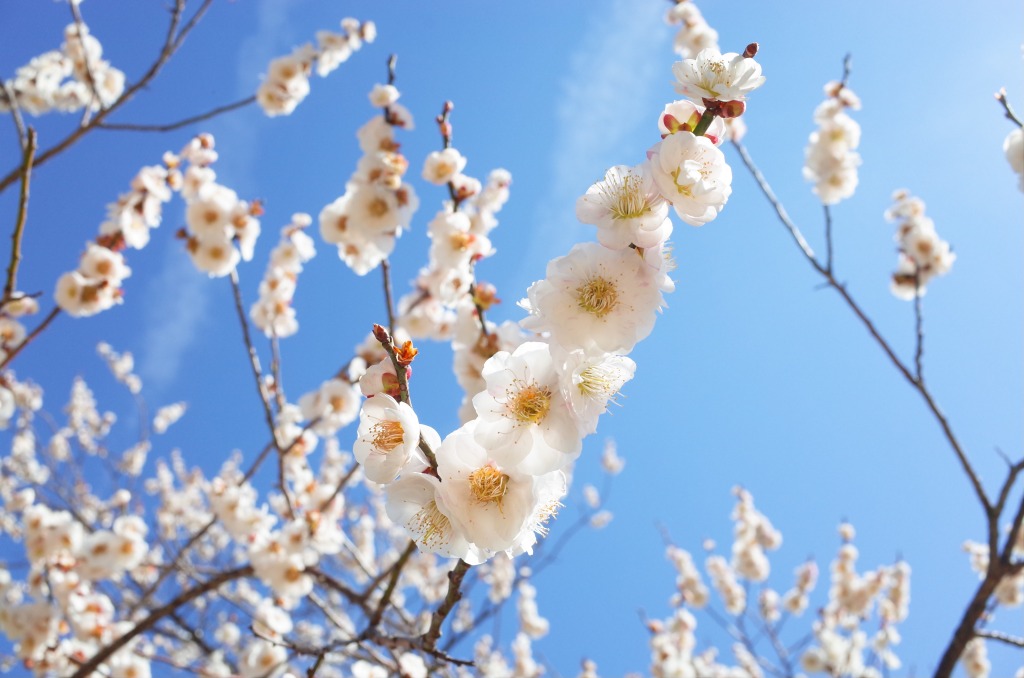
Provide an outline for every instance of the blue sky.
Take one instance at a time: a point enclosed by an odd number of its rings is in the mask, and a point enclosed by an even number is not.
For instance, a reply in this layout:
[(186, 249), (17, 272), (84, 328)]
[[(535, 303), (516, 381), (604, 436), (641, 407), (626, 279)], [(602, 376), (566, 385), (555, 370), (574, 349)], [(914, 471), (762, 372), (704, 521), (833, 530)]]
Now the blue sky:
[[(774, 561), (777, 588), (788, 588), (793, 567), (812, 554), (825, 572), (838, 542), (834, 528), (844, 517), (854, 522), (865, 568), (905, 557), (913, 567), (911, 611), (900, 653), (908, 670), (928, 674), (976, 582), (959, 545), (982, 536), (982, 515), (934, 420), (832, 291), (815, 289), (818, 282), (730, 151), (735, 176), (731, 200), (719, 220), (699, 229), (676, 224), (677, 289), (651, 337), (634, 352), (639, 371), (618, 408), (586, 443), (574, 486), (598, 479), (597, 460), (605, 437), (615, 437), (628, 466), (615, 482), (609, 507), (617, 517), (603, 532), (582, 534), (535, 583), (553, 632), (534, 647), (560, 675), (573, 675), (583, 655), (596, 659), (605, 676), (647, 668), (646, 634), (636, 612), (664, 617), (675, 577), (664, 557), (660, 525), (695, 554), (706, 536), (728, 547), (733, 484), (744, 485), (786, 538)], [(475, 177), (502, 166), (513, 174), (512, 196), (492, 237), (499, 254), (477, 269), (506, 302), (488, 317), (519, 319), (514, 303), (551, 260), (594, 233), (573, 219), (574, 200), (612, 164), (636, 164), (657, 139), (656, 116), (671, 99), (672, 31), (660, 21), (667, 3), (653, 0), (600, 0), (584, 3), (259, 2), (219, 2), (153, 87), (113, 117), (117, 122), (166, 122), (253, 93), (268, 62), (349, 15), (378, 22), (379, 38), (326, 79), (314, 79), (311, 94), (290, 118), (268, 119), (253, 107), (196, 128), (156, 136), (97, 132), (35, 174), (20, 287), (43, 291), (46, 310), (55, 278), (74, 266), (83, 245), (135, 172), (202, 129), (218, 137), (218, 178), (243, 196), (264, 198), (267, 210), (255, 260), (239, 272), (249, 304), (278, 231), (295, 211), (317, 212), (341, 193), (359, 155), (354, 132), (373, 112), (364, 95), (384, 77), (387, 54), (399, 54), (397, 84), (419, 125), (402, 139), (413, 177), (439, 141), (432, 119), (445, 99), (454, 101), (454, 141)], [(990, 489), (1003, 478), (997, 449), (1022, 456), (1022, 197), (1000, 147), (1011, 128), (991, 96), (1001, 85), (1024, 111), (1020, 2), (986, 2), (967, 13), (962, 3), (897, 1), (878, 8), (803, 0), (779, 4), (708, 1), (699, 4), (727, 49), (759, 40), (766, 84), (749, 102), (747, 147), (815, 248), (821, 248), (822, 209), (801, 177), (803, 150), (824, 81), (840, 77), (844, 54), (853, 54), (852, 87), (863, 99), (860, 185), (856, 195), (833, 210), (838, 274), (905, 359), (913, 350), (913, 308), (888, 294), (888, 277), (896, 262), (891, 226), (882, 217), (894, 188), (919, 195), (958, 258), (951, 274), (932, 283), (925, 301), (925, 378)], [(47, 388), (47, 410), (60, 412), (75, 374), (85, 375), (106, 408), (125, 413), (125, 441), (133, 434), (129, 398), (113, 386), (94, 350), (99, 339), (136, 355), (151, 407), (186, 399), (192, 409), (154, 453), (180, 447), (187, 461), (213, 471), (234, 448), (254, 455), (266, 438), (252, 423), (259, 414), (226, 283), (195, 272), (172, 235), (184, 217), (172, 206), (148, 249), (130, 254), (125, 306), (87, 320), (61, 318), (14, 366)], [(378, 275), (356, 278), (324, 244), (299, 281), (296, 303), (301, 332), (284, 343), (284, 384), (294, 399), (337, 370), (383, 310)], [(81, 10), (112, 63), (137, 78), (165, 27), (162, 4), (87, 0)], [(68, 9), (58, 2), (0, 4), (0, 77), (60, 42)], [(458, 399), (447, 346), (423, 345), (414, 385), (420, 417), (444, 432), (456, 427)], [(426, 224), (444, 197), (441, 190), (418, 181), (421, 210), (391, 258), (398, 293), (426, 261)], [(36, 121), (44, 149), (75, 122), (52, 115)], [(0, 122), (0, 172), (17, 162), (14, 130)], [(1021, 612), (999, 611), (996, 627), (1024, 635)], [(14, 216), (15, 194), (0, 194), (0, 214)], [(572, 497), (552, 536), (572, 522)], [(700, 639), (723, 642), (706, 621)], [(1003, 652), (1001, 666), (1017, 666), (1022, 658)]]

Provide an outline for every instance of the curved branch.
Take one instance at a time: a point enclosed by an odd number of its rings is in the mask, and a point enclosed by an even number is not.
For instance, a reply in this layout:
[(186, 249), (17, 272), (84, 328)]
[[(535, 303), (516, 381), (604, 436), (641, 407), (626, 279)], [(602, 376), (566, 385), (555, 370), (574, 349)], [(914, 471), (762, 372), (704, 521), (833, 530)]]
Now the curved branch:
[(101, 123), (96, 126), (102, 130), (118, 131), (161, 132), (173, 131), (189, 125), (211, 119), (222, 114), (248, 106), (256, 101), (257, 96), (253, 95), (244, 99), (214, 108), (204, 113), (195, 115), (172, 123), (158, 124), (106, 123)]

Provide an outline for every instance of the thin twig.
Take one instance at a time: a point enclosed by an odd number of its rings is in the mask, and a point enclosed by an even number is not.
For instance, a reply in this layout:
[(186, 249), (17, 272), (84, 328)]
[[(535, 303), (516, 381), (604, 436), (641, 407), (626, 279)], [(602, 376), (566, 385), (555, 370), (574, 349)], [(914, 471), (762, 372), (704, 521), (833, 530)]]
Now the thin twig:
[(417, 549), (415, 542), (411, 540), (394, 565), (390, 568), (391, 573), (386, 587), (372, 614), (366, 629), (360, 634), (360, 638), (368, 638), (374, 635), (393, 594), (402, 571), (409, 558)]
[(60, 314), (61, 310), (59, 306), (55, 306), (39, 325), (30, 332), (25, 338), (23, 342), (10, 350), (6, 356), (0, 363), (0, 370), (5, 367), (27, 346), (43, 331), (47, 328), (54, 319)]
[(14, 231), (12, 235), (12, 247), (10, 261), (8, 268), (2, 303), (10, 301), (15, 290), (17, 273), (21, 258), (21, 245), (27, 214), (30, 190), (31, 170), (37, 146), (37, 133), (32, 127), (27, 130), (27, 140), (23, 155), (21, 174), (21, 189), (19, 199), (18, 212)]
[(1024, 638), (1010, 635), (999, 631), (979, 630), (976, 635), (982, 638), (998, 641), (1006, 644), (1020, 648), (1024, 648)]
[(924, 349), (923, 318), (922, 311), (922, 298), (920, 280), (920, 272), (915, 265), (914, 282), (915, 287), (914, 294), (915, 336), (915, 349), (914, 362), (917, 382), (923, 384), (923, 375), (922, 360)]
[[(61, 153), (97, 127), (108, 116), (130, 100), (153, 80), (167, 62), (181, 46), (185, 39), (211, 4), (213, 0), (206, 0), (189, 22), (179, 30), (186, 0), (174, 0), (174, 6), (171, 11), (171, 17), (163, 44), (157, 56), (145, 73), (136, 82), (125, 89), (119, 98), (108, 107), (104, 108), (86, 125), (78, 127), (57, 143), (38, 155), (34, 164), (37, 168)], [(0, 180), (0, 194), (18, 179), (20, 168), (15, 168)]]
[(833, 270), (833, 253), (832, 230), (832, 218), (829, 204), (824, 204), (825, 226), (826, 254), (826, 262), (825, 269), (831, 274)]
[(383, 285), (388, 323), (388, 329), (391, 336), (394, 337), (395, 331), (395, 312), (392, 297), (392, 286), (390, 276), (390, 266), (388, 258), (385, 257), (381, 262), (381, 266), (383, 281)]
[(15, 93), (9, 84), (5, 81), (0, 80), (0, 87), (4, 95), (4, 99), (10, 107), (10, 111), (15, 127), (19, 143), (19, 147), (24, 151), (27, 147), (28, 139), (23, 117)]
[(84, 108), (81, 125), (87, 126), (91, 111), (94, 101), (98, 109), (103, 110), (103, 103), (97, 88), (96, 80), (89, 55), (89, 51), (86, 46), (84, 34), (88, 32), (84, 22), (77, 2), (68, 2), (76, 28), (78, 32), (78, 38), (83, 58), (87, 83), (93, 98)]
[(70, 678), (87, 678), (107, 659), (138, 636), (152, 628), (162, 619), (177, 611), (181, 607), (233, 580), (252, 576), (254, 572), (250, 565), (223, 572), (192, 588), (182, 592), (168, 603), (150, 612), (145, 619), (141, 620), (125, 633), (101, 649), (87, 661), (83, 663)]
[(1010, 120), (1019, 127), (1024, 127), (1024, 123), (1017, 115), (1009, 103), (1007, 99), (1005, 88), (1001, 88), (995, 95), (996, 100), (1002, 105), (1006, 118)]
[(208, 120), (225, 113), (245, 107), (257, 101), (254, 95), (237, 101), (214, 108), (209, 111), (186, 118), (172, 123), (156, 124), (110, 123), (100, 123), (95, 126), (100, 129), (114, 131), (164, 132), (172, 131), (200, 122)]
[(762, 192), (774, 208), (777, 215), (811, 266), (825, 279), (825, 283), (836, 290), (895, 367), (923, 398), (934, 417), (938, 422), (948, 442), (952, 448), (978, 499), (986, 513), (990, 510), (991, 504), (976, 472), (968, 459), (945, 416), (926, 387), (921, 383), (904, 363), (843, 285), (818, 261), (799, 229), (792, 221), (744, 146), (733, 139), (732, 144), (757, 183)]

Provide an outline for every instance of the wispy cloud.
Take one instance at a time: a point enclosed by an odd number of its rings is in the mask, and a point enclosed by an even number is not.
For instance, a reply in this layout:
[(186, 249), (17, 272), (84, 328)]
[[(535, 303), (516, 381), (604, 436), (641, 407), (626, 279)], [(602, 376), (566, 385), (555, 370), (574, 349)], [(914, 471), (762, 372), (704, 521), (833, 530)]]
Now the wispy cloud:
[(144, 348), (139, 371), (148, 388), (159, 392), (171, 385), (180, 370), (182, 361), (198, 335), (204, 323), (208, 305), (209, 279), (196, 270), (189, 259), (179, 247), (169, 246), (166, 251), (160, 272), (145, 291), (147, 307), (142, 344)]
[[(168, 247), (160, 272), (146, 291), (148, 309), (143, 330), (145, 348), (139, 371), (149, 389), (158, 392), (173, 384), (183, 360), (206, 324), (211, 282), (206, 276), (198, 272), (178, 247)], [(243, 41), (239, 50), (236, 90), (239, 95), (250, 93), (257, 87), (252, 72), (260, 72), (281, 49), (280, 44), (288, 40), (290, 29), (286, 4), (275, 0), (264, 0), (258, 6), (258, 28)], [(233, 186), (253, 184), (253, 150), (259, 131), (258, 126), (243, 116), (235, 116), (228, 120), (215, 120), (204, 128), (214, 134), (222, 154), (217, 166), (217, 171), (222, 180)]]
[(581, 43), (573, 54), (558, 105), (558, 142), (552, 153), (552, 186), (538, 216), (538, 232), (546, 235), (530, 254), (547, 258), (539, 249), (565, 251), (575, 242), (593, 238), (577, 221), (574, 212), (576, 198), (591, 184), (602, 177), (604, 169), (616, 164), (636, 164), (642, 160), (644, 149), (630, 142), (640, 130), (653, 126), (659, 110), (651, 110), (659, 84), (667, 91), (670, 78), (666, 64), (671, 60), (668, 31), (662, 20), (664, 3), (657, 0), (609, 0), (589, 5), (593, 8)]

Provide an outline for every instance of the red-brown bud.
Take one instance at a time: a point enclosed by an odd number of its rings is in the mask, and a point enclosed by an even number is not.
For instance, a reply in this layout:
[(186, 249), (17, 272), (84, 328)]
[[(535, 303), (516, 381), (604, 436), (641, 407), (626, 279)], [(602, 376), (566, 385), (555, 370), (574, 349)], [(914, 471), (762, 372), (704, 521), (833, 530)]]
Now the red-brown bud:
[(759, 49), (759, 45), (757, 42), (753, 42), (747, 45), (742, 55), (745, 58), (753, 58), (757, 53)]
[(716, 112), (716, 116), (727, 119), (739, 117), (745, 112), (745, 102), (737, 100), (733, 101), (723, 102), (722, 101)]
[(379, 324), (374, 323), (372, 330), (375, 339), (382, 344), (390, 344), (391, 338), (386, 328)]

